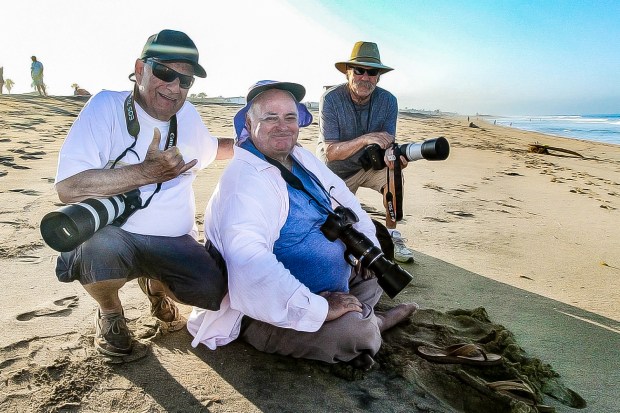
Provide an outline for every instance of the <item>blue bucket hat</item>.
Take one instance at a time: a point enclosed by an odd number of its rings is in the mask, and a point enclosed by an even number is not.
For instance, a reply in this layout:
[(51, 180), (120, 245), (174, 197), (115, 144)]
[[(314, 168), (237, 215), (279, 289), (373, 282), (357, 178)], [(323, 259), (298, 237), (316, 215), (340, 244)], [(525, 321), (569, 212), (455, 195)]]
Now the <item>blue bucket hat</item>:
[(306, 127), (312, 123), (313, 118), (305, 105), (300, 103), (305, 95), (305, 89), (302, 85), (290, 82), (283, 82), (272, 80), (260, 80), (249, 88), (246, 98), (246, 104), (234, 117), (234, 125), (238, 143), (248, 137), (248, 132), (245, 128), (246, 115), (251, 105), (254, 98), (264, 91), (271, 89), (278, 89), (287, 91), (291, 93), (295, 99), (298, 111), (298, 123), (299, 127)]

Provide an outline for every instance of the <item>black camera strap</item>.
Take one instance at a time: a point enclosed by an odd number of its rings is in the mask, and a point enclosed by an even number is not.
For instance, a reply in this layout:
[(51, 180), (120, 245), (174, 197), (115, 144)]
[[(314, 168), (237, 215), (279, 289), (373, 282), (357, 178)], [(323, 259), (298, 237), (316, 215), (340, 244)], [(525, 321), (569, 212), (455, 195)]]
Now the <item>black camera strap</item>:
[(396, 221), (402, 220), (403, 216), (403, 184), (402, 167), (400, 159), (401, 155), (400, 146), (394, 143), (394, 156), (396, 157), (394, 165), (393, 174), (393, 178), (395, 191), (396, 211)]
[[(135, 106), (134, 97), (134, 93), (132, 92), (126, 97), (123, 107), (126, 121), (127, 131), (133, 138), (132, 144), (123, 151), (114, 161), (110, 169), (113, 169), (120, 160), (129, 152), (131, 152), (140, 160), (139, 155), (135, 152), (134, 148), (137, 142), (140, 127)], [(177, 121), (176, 114), (171, 117), (166, 143), (164, 150), (177, 144)], [(142, 209), (147, 208), (155, 194), (159, 193), (162, 183), (157, 183), (157, 187), (151, 196), (137, 209)]]
[(399, 147), (395, 142), (393, 145), (394, 165), (393, 169), (386, 168), (387, 180), (385, 198), (390, 219), (394, 222), (402, 220), (403, 216), (403, 211), (402, 204), (403, 198), (402, 181), (402, 168), (400, 160), (401, 152)]
[[(314, 195), (307, 190), (303, 183), (298, 177), (276, 160), (263, 154), (267, 162), (278, 168), (285, 182), (295, 189), (302, 191), (322, 209), (329, 214), (333, 212), (322, 204)], [(303, 170), (304, 168), (310, 177), (328, 197), (332, 197), (329, 193), (315, 177), (302, 166)], [(294, 160), (297, 164), (301, 166), (300, 162)]]
[(291, 155), (291, 159), (305, 171), (310, 178), (325, 195), (328, 203), (329, 207), (325, 205), (325, 203), (318, 200), (304, 185), (300, 178), (294, 174), (278, 161), (260, 152), (253, 143), (251, 139), (247, 139), (240, 146), (244, 149), (252, 153), (257, 157), (262, 158), (269, 163), (277, 168), (285, 182), (294, 189), (304, 192), (316, 205), (319, 209), (328, 214), (333, 213), (328, 201), (330, 198), (335, 200), (339, 204), (324, 187), (320, 181), (315, 177), (313, 173), (308, 170), (298, 161)]

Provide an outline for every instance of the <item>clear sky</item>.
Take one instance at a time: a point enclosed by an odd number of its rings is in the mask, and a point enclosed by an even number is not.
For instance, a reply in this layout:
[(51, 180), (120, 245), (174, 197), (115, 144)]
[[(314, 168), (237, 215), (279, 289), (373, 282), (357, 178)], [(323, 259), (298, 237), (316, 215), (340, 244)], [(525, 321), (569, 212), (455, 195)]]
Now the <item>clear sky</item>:
[(381, 1), (377, 0), (220, 0), (216, 1), (106, 0), (13, 0), (2, 2), (2, 19), (0, 23), (0, 66), (4, 66), (4, 77), (16, 82), (12, 93), (31, 93), (30, 56), (35, 54), (45, 67), (45, 81), (51, 95), (70, 95), (72, 82), (95, 93), (102, 89), (127, 90), (132, 87), (127, 78), (148, 36), (165, 28), (185, 31), (197, 44), (208, 78), (197, 80), (190, 93), (204, 92), (209, 96), (243, 96), (249, 85), (260, 79), (288, 80), (302, 83), (307, 89), (307, 101), (318, 101), (324, 86), (344, 82), (344, 76), (334, 68), (334, 62), (348, 60), (353, 44), (359, 40), (378, 42), (383, 63), (396, 69), (381, 78), (380, 85), (396, 95), (400, 107), (472, 114), (521, 115), (620, 113), (620, 1), (587, 0), (426, 0)]

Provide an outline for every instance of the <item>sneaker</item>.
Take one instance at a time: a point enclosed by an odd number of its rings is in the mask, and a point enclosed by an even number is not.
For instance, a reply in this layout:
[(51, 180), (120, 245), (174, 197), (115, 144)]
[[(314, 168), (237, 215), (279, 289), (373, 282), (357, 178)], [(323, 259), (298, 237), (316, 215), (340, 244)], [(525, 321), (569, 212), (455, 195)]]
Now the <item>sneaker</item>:
[(394, 259), (399, 262), (406, 263), (414, 261), (413, 252), (412, 250), (408, 248), (405, 244), (406, 239), (402, 238), (400, 232), (395, 229), (391, 235), (394, 246)]
[(181, 329), (186, 325), (186, 320), (180, 313), (174, 301), (163, 292), (151, 293), (149, 286), (149, 279), (145, 277), (138, 277), (138, 283), (141, 289), (147, 296), (151, 304), (151, 315), (163, 322), (166, 330), (171, 331), (176, 331)]
[(112, 356), (124, 356), (131, 353), (132, 347), (132, 336), (130, 331), (126, 324), (126, 320), (123, 313), (117, 313), (101, 315), (98, 308), (95, 318), (96, 331), (94, 341), (95, 348), (101, 353)]

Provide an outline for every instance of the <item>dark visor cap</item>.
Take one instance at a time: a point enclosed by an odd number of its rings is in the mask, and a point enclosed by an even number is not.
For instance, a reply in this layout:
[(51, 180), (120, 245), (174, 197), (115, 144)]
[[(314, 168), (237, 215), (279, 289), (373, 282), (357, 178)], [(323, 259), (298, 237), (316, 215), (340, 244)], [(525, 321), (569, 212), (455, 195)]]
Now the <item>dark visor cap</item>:
[(204, 68), (198, 63), (199, 53), (193, 41), (184, 32), (166, 29), (149, 37), (143, 49), (140, 59), (144, 60), (152, 58), (162, 62), (184, 62), (193, 65), (195, 76), (205, 78), (207, 73)]

